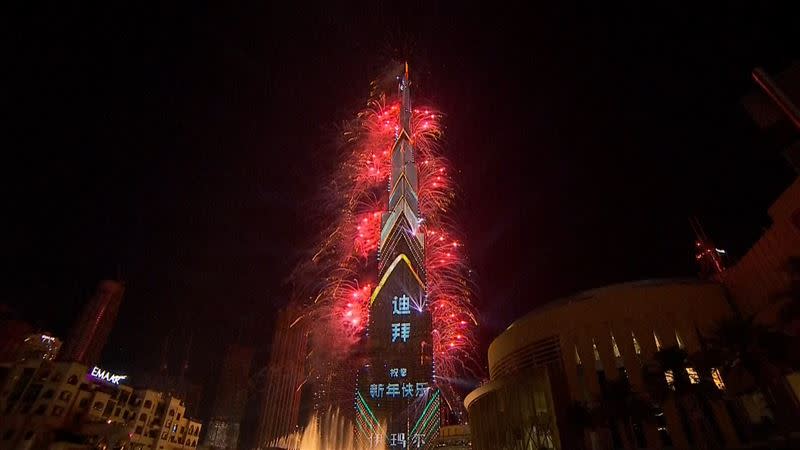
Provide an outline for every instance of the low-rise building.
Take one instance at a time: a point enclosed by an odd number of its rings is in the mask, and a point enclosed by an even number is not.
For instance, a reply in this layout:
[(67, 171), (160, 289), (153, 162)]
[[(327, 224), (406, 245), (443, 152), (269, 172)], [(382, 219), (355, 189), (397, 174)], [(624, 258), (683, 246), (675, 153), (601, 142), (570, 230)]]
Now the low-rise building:
[(58, 354), (62, 345), (62, 341), (58, 338), (48, 333), (36, 333), (28, 336), (24, 339), (17, 356), (17, 360), (44, 360), (53, 361)]
[(168, 394), (146, 389), (137, 390), (123, 383), (126, 377), (74, 362), (55, 362), (40, 359), (20, 362), (8, 368), (5, 379), (0, 380), (0, 450), (41, 448), (47, 446), (70, 448), (91, 445), (109, 448), (131, 448), (141, 450), (191, 450), (196, 447), (202, 423), (185, 415), (186, 406), (183, 401)]

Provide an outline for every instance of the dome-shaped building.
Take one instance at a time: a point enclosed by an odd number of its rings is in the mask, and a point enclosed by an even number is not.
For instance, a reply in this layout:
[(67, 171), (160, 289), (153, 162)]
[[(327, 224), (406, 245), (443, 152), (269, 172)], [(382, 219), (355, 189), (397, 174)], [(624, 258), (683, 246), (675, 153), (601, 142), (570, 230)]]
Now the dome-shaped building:
[(628, 425), (602, 426), (603, 419), (591, 412), (605, 399), (604, 393), (623, 382), (629, 391), (640, 394), (649, 402), (643, 368), (657, 350), (675, 346), (690, 354), (700, 349), (702, 334), (731, 312), (723, 287), (709, 281), (664, 279), (624, 283), (587, 291), (543, 305), (515, 322), (491, 343), (488, 354), (491, 381), (467, 395), (465, 404), (469, 412), (474, 449), (526, 448), (535, 444), (534, 448), (629, 448), (691, 448), (697, 434), (689, 414), (702, 414), (714, 439), (726, 445), (738, 442), (731, 420), (722, 402), (699, 405), (695, 411), (686, 411), (672, 402), (652, 403), (656, 410), (655, 421), (631, 421)]

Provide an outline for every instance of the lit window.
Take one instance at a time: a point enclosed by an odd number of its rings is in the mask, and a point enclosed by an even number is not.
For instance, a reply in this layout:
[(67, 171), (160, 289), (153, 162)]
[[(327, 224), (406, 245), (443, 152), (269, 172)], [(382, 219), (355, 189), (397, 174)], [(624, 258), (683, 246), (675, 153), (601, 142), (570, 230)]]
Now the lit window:
[(669, 387), (674, 390), (675, 389), (674, 384), (674, 374), (672, 370), (665, 370), (664, 373), (665, 379)]
[(636, 355), (641, 355), (641, 348), (638, 341), (632, 331), (632, 334), (633, 344)]
[(575, 358), (577, 366), (582, 364), (578, 351), (577, 346), (575, 346)]
[(677, 329), (675, 329), (675, 335), (677, 346), (682, 349), (686, 347), (685, 346), (684, 343), (679, 334)]
[(614, 336), (612, 332), (611, 337), (611, 339), (613, 351), (615, 358), (621, 358), (621, 354), (620, 352)]
[(662, 347), (661, 342), (657, 334), (654, 329), (653, 334), (655, 343), (657, 351), (660, 351)]
[(598, 372), (603, 370), (603, 366), (595, 340), (594, 341), (594, 337), (592, 340), (593, 352), (595, 360), (595, 368)]
[(726, 387), (719, 370), (720, 369), (714, 368), (711, 371), (712, 378), (717, 388), (721, 390), (725, 390)]
[(694, 368), (690, 367), (686, 367), (686, 371), (690, 382), (692, 384), (699, 384), (700, 380), (699, 374), (697, 372)]

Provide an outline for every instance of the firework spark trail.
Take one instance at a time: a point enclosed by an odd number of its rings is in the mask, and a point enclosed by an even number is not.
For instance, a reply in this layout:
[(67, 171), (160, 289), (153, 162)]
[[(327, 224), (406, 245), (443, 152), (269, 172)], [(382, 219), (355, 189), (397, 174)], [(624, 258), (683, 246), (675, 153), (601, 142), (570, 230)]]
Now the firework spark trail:
[[(390, 153), (400, 131), (400, 106), (398, 97), (381, 94), (370, 100), (342, 132), (343, 143), (340, 164), (324, 192), (329, 226), (323, 232), (313, 257), (295, 270), (295, 276), (314, 300), (308, 317), (315, 322), (311, 335), (316, 354), (330, 358), (345, 358), (361, 337), (368, 322), (370, 293), (374, 285), (374, 275), (367, 269), (373, 266), (380, 239), (381, 220), (385, 207), (391, 164)], [(448, 213), (455, 198), (455, 187), (448, 159), (441, 153), (442, 113), (431, 108), (419, 107), (411, 112), (411, 136), (419, 178), (418, 183), (421, 232), (425, 234), (426, 303), (432, 315), (433, 331), (433, 350), (437, 372), (442, 379), (453, 379), (466, 372), (474, 375), (480, 370), (475, 355), (477, 318), (472, 302), (474, 287), (470, 281), (463, 241)]]

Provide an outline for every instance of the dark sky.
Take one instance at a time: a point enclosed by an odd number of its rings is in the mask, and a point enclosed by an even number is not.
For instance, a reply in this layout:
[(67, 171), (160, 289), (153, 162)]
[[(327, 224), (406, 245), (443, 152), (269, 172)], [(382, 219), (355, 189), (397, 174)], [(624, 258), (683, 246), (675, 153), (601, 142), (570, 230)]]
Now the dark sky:
[(28, 319), (63, 336), (99, 279), (122, 273), (129, 288), (104, 357), (106, 365), (124, 371), (155, 367), (166, 334), (180, 344), (194, 330), (193, 376), (204, 379), (241, 327), (245, 341), (266, 348), (274, 309), (286, 301), (285, 277), (312, 240), (314, 197), (332, 163), (337, 123), (350, 119), (367, 98), (369, 81), (393, 58), (408, 57), (417, 96), (436, 105), (447, 114), (445, 150), (457, 169), (462, 192), (458, 211), (478, 278), (485, 336), (492, 336), (536, 305), (576, 291), (627, 280), (694, 274), (688, 216), (698, 215), (717, 244), (740, 256), (768, 223), (766, 208), (794, 176), (777, 149), (750, 121), (739, 101), (753, 86), (748, 75), (755, 65), (778, 71), (799, 55), (795, 16), (770, 4), (703, 10), (673, 2), (629, 10), (596, 3), (592, 10), (549, 3), (529, 10), (502, 9), (499, 2), (485, 7), (369, 4), (358, 8), (289, 6), (292, 2), (224, 5), (104, 2), (93, 7), (62, 2), (56, 6), (38, 5), (11, 17), (4, 62), (6, 110), (12, 117), (4, 137), (7, 268), (2, 297)]

